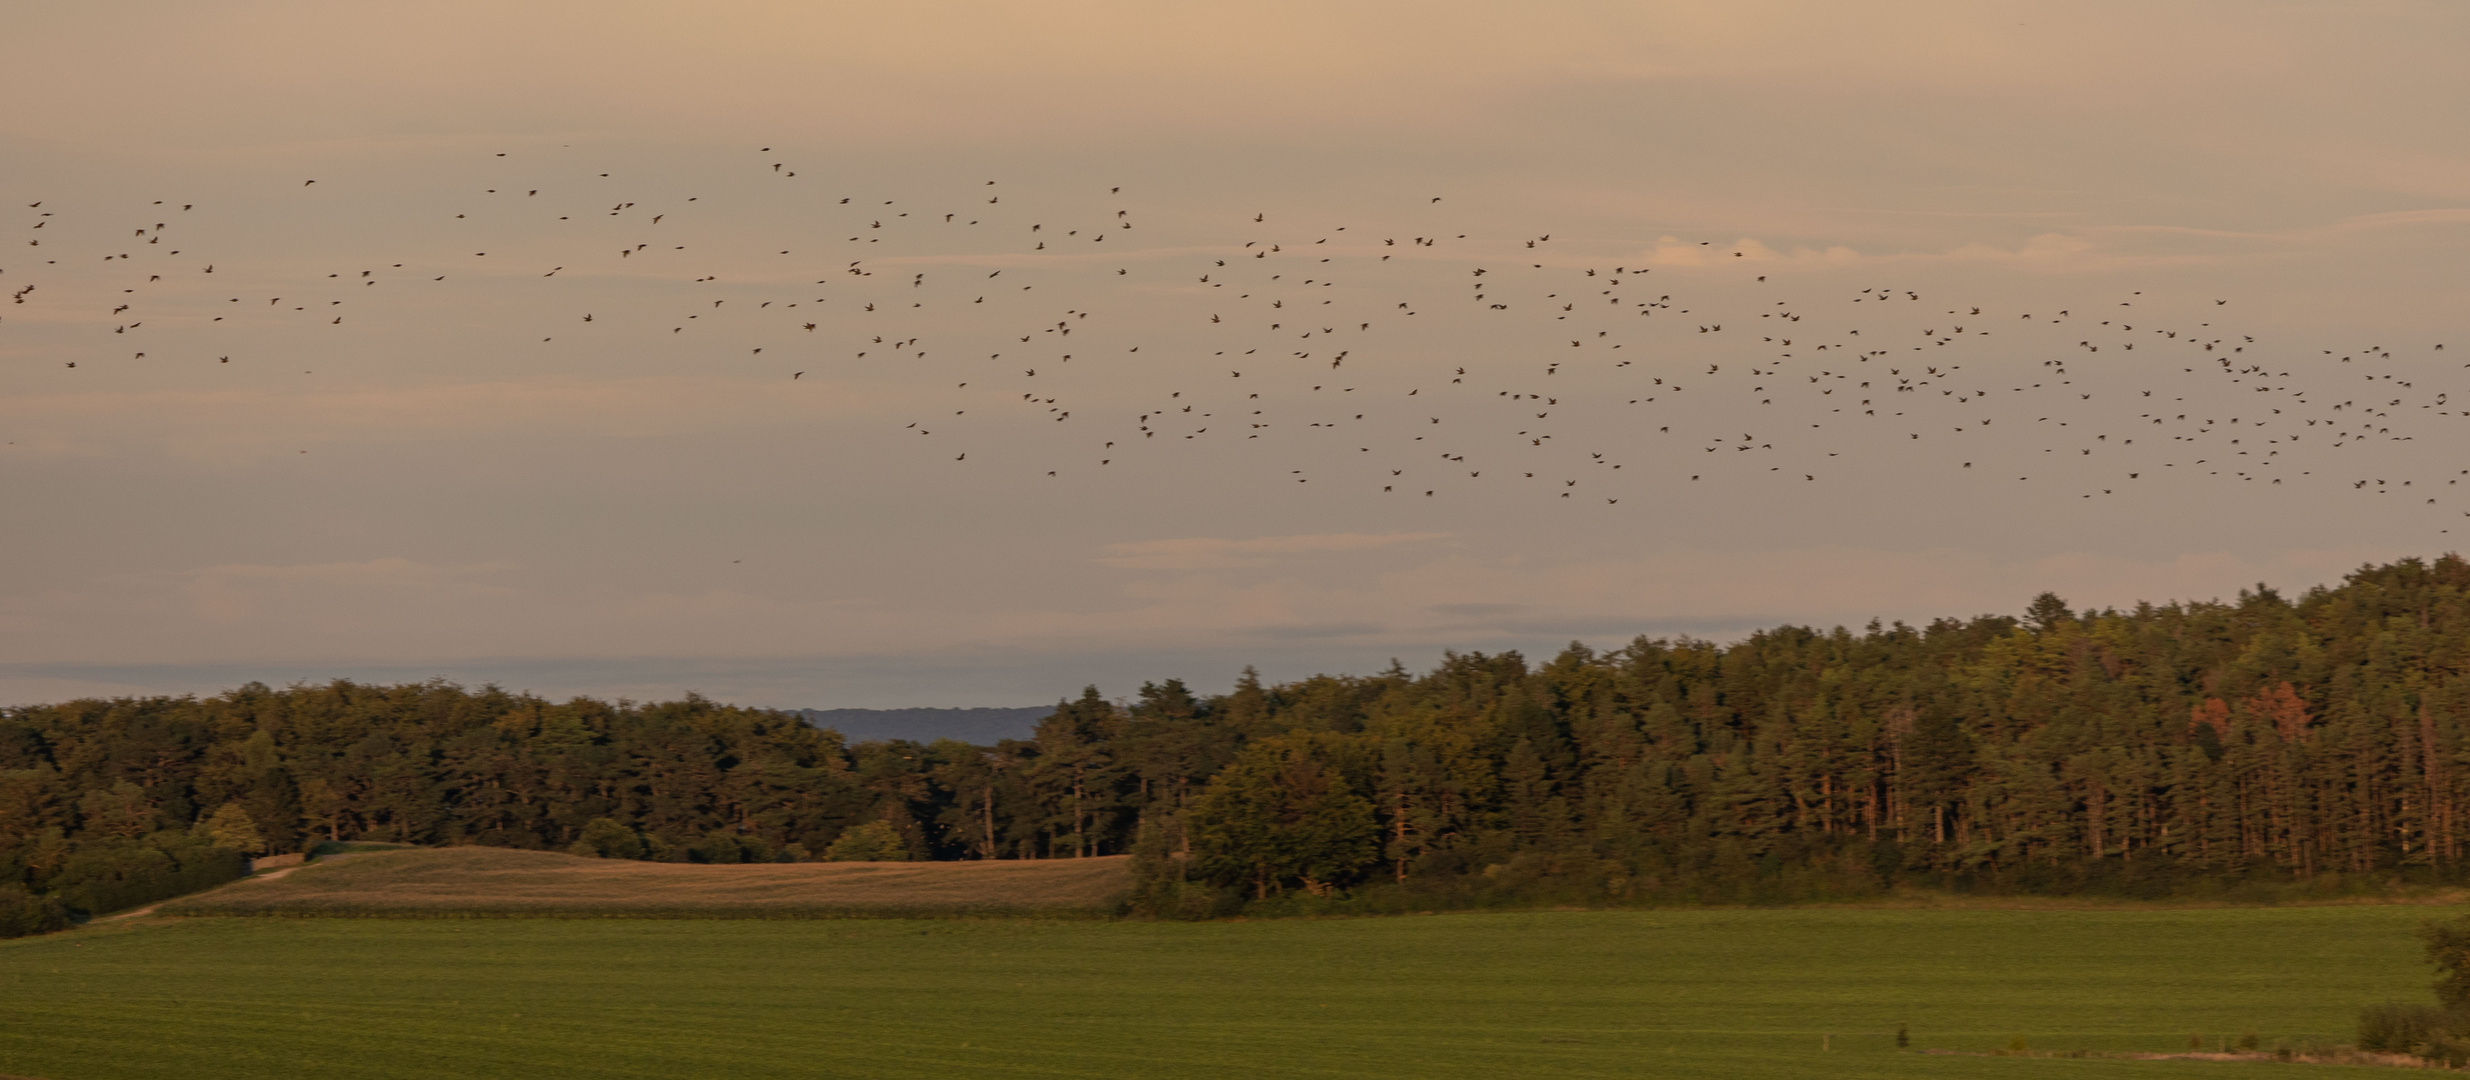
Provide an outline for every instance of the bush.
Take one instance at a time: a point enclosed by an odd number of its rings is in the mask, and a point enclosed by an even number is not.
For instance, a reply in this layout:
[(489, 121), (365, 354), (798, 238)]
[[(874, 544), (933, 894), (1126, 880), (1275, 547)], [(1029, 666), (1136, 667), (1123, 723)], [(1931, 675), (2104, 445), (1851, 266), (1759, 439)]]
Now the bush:
[(1246, 902), (1239, 890), (1213, 886), (1205, 882), (1184, 880), (1169, 874), (1144, 874), (1135, 866), (1136, 886), (1124, 902), (1123, 913), (1136, 918), (1175, 920), (1206, 920), (1232, 916), (1246, 907)]
[(2460, 1039), (2470, 1035), (2470, 1015), (2436, 1006), (2395, 1003), (2387, 1003), (2362, 1009), (2359, 1020), (2356, 1044), (2361, 1051), (2414, 1054), (2439, 1060), (2461, 1056)]
[(579, 839), (568, 849), (571, 854), (601, 858), (642, 859), (646, 850), (642, 839), (630, 828), (610, 818), (595, 818), (581, 830)]
[(845, 830), (827, 848), (824, 855), (825, 861), (907, 861), (909, 856), (907, 845), (897, 829), (889, 822), (878, 820), (863, 823)]
[(744, 836), (728, 830), (718, 830), (708, 834), (689, 848), (691, 861), (710, 864), (760, 863), (781, 861), (767, 842), (758, 837)]
[(2360, 1051), (2409, 1054), (2452, 1068), (2470, 1062), (2470, 917), (2423, 924), (2418, 932), (2427, 958), (2440, 974), (2433, 986), (2440, 1005), (2434, 1006), (2390, 1002), (2365, 1008), (2360, 1013), (2356, 1043)]
[(0, 883), (0, 939), (20, 937), (63, 929), (67, 924), (66, 913), (58, 902), (47, 896), (38, 896), (19, 883)]
[(2439, 977), (2433, 987), (2440, 1003), (2452, 1009), (2470, 1008), (2470, 918), (2459, 918), (2446, 922), (2430, 922), (2422, 925), (2419, 932), (2427, 958), (2438, 970)]
[(238, 852), (216, 846), (210, 838), (186, 831), (162, 831), (138, 840), (124, 840), (88, 848), (71, 857), (50, 881), (53, 893), (70, 912), (87, 916), (120, 910), (208, 888), (245, 876), (248, 860)]

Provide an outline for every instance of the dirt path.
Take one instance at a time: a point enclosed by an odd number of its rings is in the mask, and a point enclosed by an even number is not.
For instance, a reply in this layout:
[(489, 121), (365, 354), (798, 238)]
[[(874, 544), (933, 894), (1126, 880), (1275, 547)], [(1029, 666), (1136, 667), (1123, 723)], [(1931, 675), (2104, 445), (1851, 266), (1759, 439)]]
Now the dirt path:
[[(269, 881), (281, 878), (301, 868), (306, 863), (287, 866), (245, 876), (218, 888), (225, 887), (233, 883), (248, 881)], [(136, 909), (104, 917), (93, 922), (109, 922), (135, 918), (151, 914), (168, 900), (147, 905)], [(5, 1076), (1, 1080), (9, 1080)]]

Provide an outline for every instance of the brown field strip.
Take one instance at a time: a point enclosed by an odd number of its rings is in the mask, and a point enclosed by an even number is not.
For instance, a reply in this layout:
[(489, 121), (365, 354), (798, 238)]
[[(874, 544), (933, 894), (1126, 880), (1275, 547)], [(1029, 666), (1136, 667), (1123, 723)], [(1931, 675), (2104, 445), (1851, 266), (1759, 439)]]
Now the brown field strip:
[(272, 880), (250, 879), (160, 905), (167, 915), (422, 916), (840, 917), (875, 915), (996, 914), (1102, 914), (1110, 911), (1129, 886), (1128, 856), (1032, 861), (698, 865), (596, 859), (546, 852), (480, 847), (457, 847), (357, 854), (323, 861)]

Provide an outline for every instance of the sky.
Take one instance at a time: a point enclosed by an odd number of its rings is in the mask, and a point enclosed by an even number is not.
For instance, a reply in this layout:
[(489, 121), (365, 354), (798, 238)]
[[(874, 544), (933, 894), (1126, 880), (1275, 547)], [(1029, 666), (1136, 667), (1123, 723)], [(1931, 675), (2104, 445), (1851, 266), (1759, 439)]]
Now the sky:
[(13, 43), (0, 136), (0, 466), (0, 702), (220, 690), (246, 682), (430, 679), (641, 701), (686, 693), (773, 707), (1015, 706), (1168, 678), (1223, 691), (1248, 664), (1272, 679), (1430, 665), (1446, 650), (1551, 654), (1571, 644), (2015, 613), (2045, 589), (2083, 608), (2327, 586), (2362, 564), (2451, 552), (2470, 520), (2464, 283), (2470, 282), (2470, 12), (2455, 4), (1156, 3), (659, 4), (0, 3)]

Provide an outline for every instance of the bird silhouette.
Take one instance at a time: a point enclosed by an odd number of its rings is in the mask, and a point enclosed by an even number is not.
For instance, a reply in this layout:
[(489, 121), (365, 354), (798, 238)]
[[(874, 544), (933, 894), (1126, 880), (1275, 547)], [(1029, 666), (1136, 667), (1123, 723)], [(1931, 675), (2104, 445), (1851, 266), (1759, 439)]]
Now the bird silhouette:
[[(1058, 474), (1072, 451), (1173, 469), (1315, 467), (1309, 478), (1363, 489), (1401, 475), (1408, 456), (1438, 451), (1463, 468), (1426, 491), (1484, 492), (1457, 507), (1505, 506), (1521, 485), (1480, 486), (1484, 474), (1525, 479), (1586, 465), (1614, 494), (1719, 479), (1726, 498), (1799, 473), (1807, 484), (2059, 482), (2068, 498), (2115, 496), (2148, 471), (2171, 493), (2206, 483), (2272, 488), (2333, 483), (2359, 496), (2408, 489), (2414, 506), (2462, 509), (2459, 484), (2427, 485), (2443, 421), (2470, 418), (2470, 399), (2425, 362), (2444, 345), (2307, 350), (2223, 321), (2230, 298), (2078, 292), (1994, 302), (1985, 294), (1953, 304), (1907, 281), (1830, 286), (1723, 265), (1729, 279), (1562, 255), (1537, 265), (1557, 231), (1483, 231), (1447, 221), (1437, 196), (1382, 212), (1423, 225), (1390, 233), (1237, 216), (1093, 267), (1069, 243), (1141, 243), (1153, 223), (1118, 202), (993, 198), (958, 212), (953, 192), (821, 202), (824, 234), (851, 237), (863, 258), (820, 256), (790, 228), (738, 238), (699, 215), (706, 201), (611, 189), (627, 180), (544, 165), (460, 187), (441, 239), (471, 259), (540, 258), (553, 268), (504, 293), (517, 310), (615, 335), (670, 314), (675, 344), (705, 362), (828, 372), (824, 387), (942, 380), (938, 429), (1003, 446), (987, 466)], [(70, 223), (46, 199), (29, 205), (20, 250), (55, 262), (6, 267), (12, 304), (85, 319), (148, 348), (63, 359), (80, 379), (166, 355), (231, 364), (234, 343), (308, 318), (347, 344), (410, 322), (417, 287), (448, 297), (455, 256), (262, 277), (208, 302), (191, 285), (218, 265), (188, 249), (166, 203)], [(966, 266), (1008, 291), (975, 294), (935, 268)], [(204, 310), (251, 294), (271, 298), (254, 313)], [(606, 347), (535, 333), (542, 351)], [(792, 271), (732, 272), (750, 254)], [(785, 180), (798, 173), (769, 158), (749, 165)], [(315, 197), (323, 207), (357, 197), (349, 185)], [(1044, 335), (1054, 350), (1002, 359)], [(1716, 429), (1755, 411), (1750, 431)], [(647, 244), (650, 227), (679, 243)], [(2028, 460), (2067, 464), (1996, 470)]]

